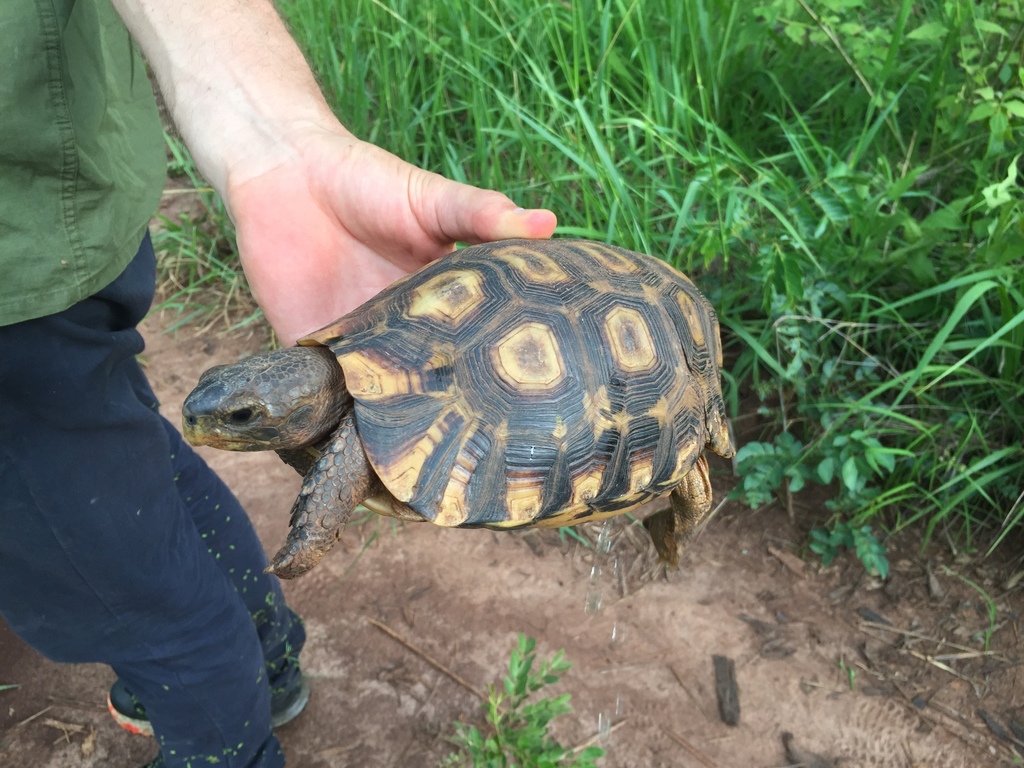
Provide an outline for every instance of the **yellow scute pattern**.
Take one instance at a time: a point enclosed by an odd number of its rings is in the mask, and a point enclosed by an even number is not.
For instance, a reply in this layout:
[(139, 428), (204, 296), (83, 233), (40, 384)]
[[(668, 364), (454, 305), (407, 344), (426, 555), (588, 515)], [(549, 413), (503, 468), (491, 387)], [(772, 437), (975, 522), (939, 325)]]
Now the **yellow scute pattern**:
[(485, 298), (482, 286), (482, 276), (477, 272), (470, 270), (453, 270), (441, 273), (413, 290), (408, 313), (411, 317), (423, 317), (454, 326), (458, 325), (470, 314), (471, 310), (480, 305)]
[(519, 326), (502, 338), (492, 350), (492, 361), (499, 375), (510, 385), (518, 389), (545, 389), (555, 386), (564, 376), (564, 364), (553, 329), (545, 324), (537, 322), (529, 322)]

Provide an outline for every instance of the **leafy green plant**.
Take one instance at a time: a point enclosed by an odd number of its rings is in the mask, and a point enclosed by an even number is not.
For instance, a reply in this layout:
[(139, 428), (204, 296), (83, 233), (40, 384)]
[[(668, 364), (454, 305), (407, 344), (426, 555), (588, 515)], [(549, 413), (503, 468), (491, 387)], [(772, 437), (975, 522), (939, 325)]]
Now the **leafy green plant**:
[(844, 522), (838, 522), (829, 530), (817, 527), (811, 531), (809, 548), (822, 558), (823, 565), (829, 566), (843, 549), (853, 550), (868, 572), (876, 574), (883, 579), (888, 577), (889, 565), (884, 546), (876, 539), (869, 526), (854, 527)]
[(835, 508), (854, 511), (864, 506), (866, 502), (877, 494), (877, 489), (868, 485), (875, 478), (884, 478), (893, 472), (898, 452), (887, 446), (864, 429), (854, 429), (848, 432), (837, 433), (826, 431), (818, 444), (818, 451), (822, 457), (816, 468), (816, 479), (825, 484), (831, 483), (835, 476), (841, 480), (841, 495), (830, 504)]
[(473, 766), (477, 768), (592, 768), (605, 752), (599, 747), (587, 747), (577, 754), (556, 742), (549, 733), (550, 724), (555, 718), (572, 712), (569, 693), (550, 698), (534, 696), (547, 686), (554, 684), (571, 666), (560, 649), (550, 660), (543, 660), (536, 666), (536, 640), (521, 634), (510, 657), (508, 670), (501, 692), (491, 685), (486, 710), (486, 719), (491, 732), (486, 735), (474, 726), (456, 722), (456, 736), (451, 740), (463, 750), (451, 755), (444, 761), (443, 766)]
[(756, 508), (770, 502), (782, 486), (784, 481), (788, 482), (788, 492), (800, 492), (808, 479), (827, 485), (837, 478), (841, 481), (839, 496), (829, 504), (835, 508), (855, 508), (876, 491), (868, 486), (874, 476), (883, 478), (895, 468), (896, 453), (862, 428), (831, 435), (826, 431), (813, 446), (806, 446), (789, 432), (780, 432), (771, 443), (749, 442), (737, 452), (737, 467), (743, 481), (733, 490), (733, 496)]
[(741, 447), (737, 453), (736, 460), (737, 469), (742, 481), (731, 491), (731, 497), (740, 499), (753, 508), (758, 508), (771, 502), (787, 482), (789, 492), (795, 493), (801, 490), (808, 479), (813, 478), (811, 470), (802, 459), (804, 445), (789, 432), (780, 432), (771, 443), (752, 441)]
[[(1010, 153), (1022, 138), (1020, 2), (946, 2), (925, 7), (857, 1), (808, 4), (799, 0), (777, 0), (758, 10), (807, 61), (828, 47), (837, 54), (828, 66), (846, 68), (848, 77), (808, 109), (797, 86), (780, 73), (778, 81), (794, 109), (776, 118), (790, 151), (772, 160), (790, 179), (788, 203), (779, 216), (794, 244), (758, 259), (753, 271), (768, 316), (761, 322), (753, 312), (738, 320), (723, 314), (723, 323), (747, 343), (732, 374), (753, 384), (773, 427), (801, 446), (801, 451), (755, 449), (740, 466), (748, 502), (761, 502), (782, 483), (839, 479), (839, 492), (830, 505), (856, 526), (882, 513), (895, 530), (924, 519), (926, 540), (939, 530), (968, 545), (980, 527), (999, 525), (998, 542), (1022, 519), (1021, 453), (1016, 449), (1024, 433), (1020, 355), (1024, 346), (1021, 259), (1024, 252), (1019, 157)], [(864, 118), (844, 131), (833, 121), (854, 111)], [(802, 256), (814, 252), (822, 270)]]

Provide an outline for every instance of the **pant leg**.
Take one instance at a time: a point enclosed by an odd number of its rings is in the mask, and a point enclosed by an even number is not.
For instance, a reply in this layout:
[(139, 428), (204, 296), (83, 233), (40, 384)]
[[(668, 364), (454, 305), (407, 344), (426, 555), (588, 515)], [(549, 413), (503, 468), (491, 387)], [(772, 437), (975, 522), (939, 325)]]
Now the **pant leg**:
[[(301, 619), (286, 605), (278, 577), (262, 573), (268, 561), (250, 520), (232, 492), (183, 439), (180, 433), (165, 419), (161, 419), (168, 437), (175, 485), (206, 546), (245, 604), (259, 636), (271, 691), (286, 691), (299, 682), (300, 673), (298, 656), (306, 639)], [(139, 400), (155, 410), (158, 406), (156, 398), (141, 369), (135, 366), (135, 390)]]
[[(17, 634), (58, 662), (108, 662), (146, 707), (169, 766), (217, 761), (220, 765), (275, 768), (285, 762), (270, 728), (269, 693), (261, 634), (285, 648), (290, 632), (274, 625), (302, 626), (286, 619), (291, 614), (270, 581), (252, 582), (262, 570), (264, 555), (240, 509), (218, 523), (224, 501), (197, 501), (196, 491), (212, 482), (192, 453), (180, 450), (153, 405), (138, 396), (140, 375), (134, 358), (143, 348), (135, 327), (150, 304), (153, 281), (153, 256), (147, 241), (134, 261), (111, 286), (60, 314), (0, 329), (0, 611)], [(270, 594), (274, 615), (258, 633), (248, 607), (263, 599), (266, 612)], [(232, 568), (246, 576), (240, 590), (226, 571)], [(228, 551), (233, 565), (220, 567)], [(208, 547), (211, 529), (218, 545)]]
[(179, 432), (164, 420), (171, 445), (173, 466), (178, 489), (207, 548), (244, 603), (258, 634), (271, 690), (287, 690), (297, 683), (300, 675), (298, 656), (306, 640), (302, 621), (286, 604), (278, 577), (263, 573), (268, 561), (260, 541), (246, 513), (229, 489), (181, 437)]

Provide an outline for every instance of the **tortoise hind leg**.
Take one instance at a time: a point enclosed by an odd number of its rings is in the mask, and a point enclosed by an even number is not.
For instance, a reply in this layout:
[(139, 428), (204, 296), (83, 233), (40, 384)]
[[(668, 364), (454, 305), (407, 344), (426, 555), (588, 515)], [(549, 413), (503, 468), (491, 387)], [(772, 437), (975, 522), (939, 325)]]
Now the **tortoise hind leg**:
[(319, 458), (308, 470), (297, 498), (292, 509), (290, 521), (291, 528), (285, 544), (274, 557), (265, 571), (286, 579), (294, 578), (310, 570), (335, 543), (356, 506), (369, 496), (379, 492), (380, 483), (370, 466), (358, 436), (353, 415), (349, 413), (342, 421), (327, 443)]
[(707, 461), (702, 454), (679, 485), (672, 492), (670, 496), (671, 507), (658, 512), (644, 520), (644, 525), (651, 537), (660, 559), (672, 568), (678, 567), (679, 553), (677, 541), (684, 544), (694, 530), (708, 514), (712, 505), (712, 492)]

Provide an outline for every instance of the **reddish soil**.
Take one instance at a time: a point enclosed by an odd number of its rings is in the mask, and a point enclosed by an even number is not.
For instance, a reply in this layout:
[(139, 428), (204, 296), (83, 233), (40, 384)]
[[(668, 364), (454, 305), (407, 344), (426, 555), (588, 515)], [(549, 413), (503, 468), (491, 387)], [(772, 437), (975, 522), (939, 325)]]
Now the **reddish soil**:
[[(555, 690), (571, 692), (574, 712), (557, 721), (555, 736), (565, 745), (602, 742), (609, 752), (599, 765), (617, 767), (882, 766), (948, 768), (1015, 765), (1010, 742), (997, 738), (977, 713), (982, 708), (1008, 731), (1014, 716), (1023, 722), (1020, 680), (1022, 596), (1018, 583), (994, 567), (932, 551), (934, 577), (930, 584), (924, 557), (911, 543), (890, 542), (893, 576), (884, 586), (847, 555), (826, 571), (795, 556), (807, 535), (776, 508), (755, 513), (728, 502), (684, 553), (680, 569), (665, 574), (657, 565), (639, 527), (615, 523), (612, 555), (603, 563), (602, 608), (593, 616), (584, 611), (594, 551), (551, 530), (520, 533), (444, 530), (425, 524), (402, 525), (374, 517), (349, 528), (339, 546), (311, 573), (285, 586), (292, 605), (306, 618), (309, 640), (302, 660), (315, 688), (304, 716), (279, 732), (292, 767), (436, 766), (449, 751), (453, 721), (482, 723), (478, 692), (501, 679), (518, 632), (536, 637), (543, 656), (563, 648), (574, 666)], [(104, 710), (105, 693), (114, 675), (103, 665), (58, 666), (26, 647), (0, 623), (0, 683), (20, 686), (0, 693), (0, 766), (49, 768), (140, 765), (156, 752), (153, 741), (121, 733)], [(240, 496), (271, 551), (283, 541), (298, 476), (273, 456), (208, 451), (204, 454)], [(148, 322), (147, 369), (171, 419), (202, 370), (258, 348), (259, 340), (171, 338)], [(741, 712), (738, 726), (727, 726), (719, 717), (711, 655), (734, 659)], [(938, 564), (942, 560), (986, 590), (997, 608), (993, 623), (980, 594)], [(723, 499), (731, 480), (726, 462), (716, 465), (716, 496)], [(798, 501), (799, 519), (818, 519), (821, 502)], [(598, 716), (613, 718), (612, 734), (599, 740)], [(990, 650), (984, 653), (983, 634), (992, 627)], [(793, 734), (789, 753), (782, 743), (785, 732)]]

